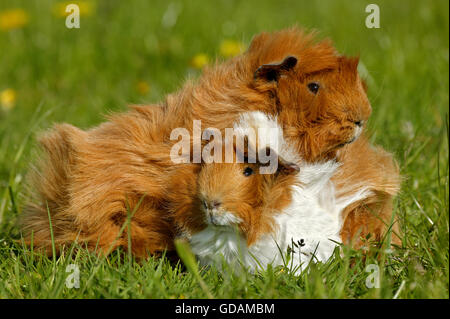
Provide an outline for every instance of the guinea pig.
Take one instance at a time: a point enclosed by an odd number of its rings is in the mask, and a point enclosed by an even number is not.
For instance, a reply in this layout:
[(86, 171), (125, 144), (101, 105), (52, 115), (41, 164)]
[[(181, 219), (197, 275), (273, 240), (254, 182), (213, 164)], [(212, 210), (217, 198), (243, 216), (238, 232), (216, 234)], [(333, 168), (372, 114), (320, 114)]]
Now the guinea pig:
[[(224, 261), (238, 271), (242, 265), (252, 271), (268, 265), (286, 265), (287, 259), (296, 271), (301, 271), (311, 260), (324, 262), (329, 259), (340, 240), (339, 232), (342, 224), (341, 213), (349, 200), (339, 200), (335, 198), (334, 186), (330, 179), (339, 165), (335, 160), (318, 163), (308, 163), (297, 157), (289, 144), (284, 140), (281, 127), (275, 118), (269, 117), (260, 112), (250, 112), (242, 115), (235, 128), (240, 136), (250, 128), (259, 128), (257, 136), (247, 139), (248, 149), (259, 148), (276, 155), (278, 167), (272, 174), (260, 174), (261, 167), (267, 167), (260, 162), (250, 163), (244, 155), (244, 162), (202, 164), (197, 180), (195, 199), (188, 211), (183, 211), (183, 220), (196, 221), (183, 224), (183, 233), (190, 241), (192, 249), (202, 264), (215, 266), (221, 268)], [(270, 137), (267, 135), (276, 135), (276, 151), (261, 143), (261, 136)], [(275, 133), (260, 128), (278, 128)], [(235, 147), (236, 156), (240, 149)]]
[[(284, 207), (288, 206), (291, 200), (291, 187), (296, 181), (295, 176), (299, 169), (297, 165), (278, 157), (277, 167), (275, 172), (271, 174), (261, 174), (260, 171), (263, 166), (259, 161), (251, 164), (246, 156), (243, 163), (219, 163), (203, 164), (198, 175), (196, 201), (190, 213), (202, 217), (198, 219), (199, 225), (194, 229), (185, 229), (193, 235), (189, 238), (193, 251), (203, 264), (212, 264), (217, 257), (221, 259), (220, 252), (226, 258), (227, 262), (232, 263), (238, 260), (247, 260), (249, 256), (239, 256), (239, 252), (247, 251), (247, 248), (259, 242), (262, 236), (276, 232), (274, 217), (281, 212)], [(273, 150), (266, 150), (273, 154)], [(220, 264), (213, 263), (220, 268)]]

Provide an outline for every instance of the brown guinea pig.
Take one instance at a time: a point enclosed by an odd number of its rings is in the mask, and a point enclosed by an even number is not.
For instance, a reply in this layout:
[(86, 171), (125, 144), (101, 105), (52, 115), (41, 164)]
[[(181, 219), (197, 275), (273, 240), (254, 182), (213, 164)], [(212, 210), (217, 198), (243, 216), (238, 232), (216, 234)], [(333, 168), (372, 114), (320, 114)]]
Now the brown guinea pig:
[[(245, 251), (265, 236), (275, 233), (278, 229), (275, 218), (287, 206), (291, 203), (291, 194), (292, 186), (297, 183), (298, 165), (281, 158), (271, 147), (264, 147), (264, 154), (268, 156), (263, 160), (259, 152), (252, 153), (248, 151), (254, 146), (244, 142), (245, 146), (242, 152), (239, 147), (233, 146), (233, 160), (229, 164), (222, 156), (222, 161), (201, 164), (199, 172), (195, 175), (196, 181), (189, 186), (178, 183), (174, 179), (174, 185), (169, 187), (172, 191), (168, 210), (173, 217), (179, 231), (178, 236), (189, 239), (193, 251), (203, 264), (214, 264), (209, 260), (216, 257), (220, 258), (220, 253), (231, 258), (228, 262), (241, 260), (237, 252), (241, 250)], [(247, 253), (245, 259), (249, 258)], [(226, 150), (225, 146), (221, 149)]]

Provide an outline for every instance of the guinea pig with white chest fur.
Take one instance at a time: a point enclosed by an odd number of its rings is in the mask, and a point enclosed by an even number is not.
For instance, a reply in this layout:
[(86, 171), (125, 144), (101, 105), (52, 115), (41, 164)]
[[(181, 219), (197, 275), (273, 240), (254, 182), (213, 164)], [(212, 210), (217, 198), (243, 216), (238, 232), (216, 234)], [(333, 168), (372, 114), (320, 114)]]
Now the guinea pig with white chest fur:
[(347, 200), (336, 201), (334, 194), (334, 187), (330, 179), (339, 165), (334, 161), (310, 164), (296, 157), (284, 141), (281, 128), (276, 120), (260, 112), (250, 112), (242, 115), (240, 120), (235, 126), (235, 130), (244, 134), (248, 128), (258, 128), (258, 143), (254, 140), (248, 140), (249, 150), (253, 147), (268, 149), (267, 145), (261, 144), (261, 135), (273, 134), (273, 130), (264, 131), (264, 128), (278, 128), (278, 136), (277, 151), (269, 150), (278, 154), (278, 168), (271, 174), (260, 174), (260, 170), (263, 166), (258, 160), (254, 163), (219, 163), (203, 164), (198, 176), (195, 207), (189, 211), (197, 218), (183, 218), (197, 221), (195, 228), (186, 223), (185, 233), (190, 242), (193, 251), (202, 264), (220, 266), (223, 261), (235, 268), (242, 265), (252, 271), (260, 267), (285, 265), (288, 259), (293, 269), (301, 270), (311, 261), (326, 261), (331, 257), (335, 248), (341, 240), (339, 234), (342, 223), (340, 216), (341, 211), (348, 204)]
[(190, 241), (193, 251), (203, 264), (213, 264), (220, 266), (216, 262), (223, 257), (230, 264), (236, 261), (241, 261), (246, 265), (252, 265), (247, 250), (267, 234), (276, 233), (274, 217), (291, 203), (291, 187), (296, 181), (295, 176), (299, 170), (298, 165), (286, 161), (278, 156), (276, 171), (271, 174), (261, 174), (260, 169), (265, 166), (259, 161), (250, 164), (246, 156), (243, 163), (219, 163), (203, 164), (198, 176), (196, 206), (191, 213), (202, 215), (200, 231), (192, 234)]

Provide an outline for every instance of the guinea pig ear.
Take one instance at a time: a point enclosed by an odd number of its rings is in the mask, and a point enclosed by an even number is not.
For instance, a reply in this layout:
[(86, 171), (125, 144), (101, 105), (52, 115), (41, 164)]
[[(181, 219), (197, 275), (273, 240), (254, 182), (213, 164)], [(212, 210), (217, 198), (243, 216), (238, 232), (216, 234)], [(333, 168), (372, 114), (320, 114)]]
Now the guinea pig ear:
[(265, 64), (258, 67), (254, 74), (254, 80), (262, 80), (267, 82), (278, 81), (279, 77), (285, 72), (289, 71), (294, 68), (298, 61), (296, 57), (292, 56), (288, 56), (282, 61), (277, 63), (269, 64)]
[(279, 155), (278, 160), (278, 166), (277, 173), (280, 173), (284, 175), (296, 175), (300, 170), (299, 166), (296, 164), (285, 160), (281, 157)]

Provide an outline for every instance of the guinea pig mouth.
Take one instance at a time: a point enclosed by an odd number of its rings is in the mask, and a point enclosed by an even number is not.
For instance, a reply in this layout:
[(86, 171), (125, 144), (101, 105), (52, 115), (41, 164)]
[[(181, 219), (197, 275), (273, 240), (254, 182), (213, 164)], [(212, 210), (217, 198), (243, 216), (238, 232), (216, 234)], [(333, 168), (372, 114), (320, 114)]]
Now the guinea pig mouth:
[(218, 226), (234, 226), (239, 224), (242, 220), (234, 214), (230, 212), (226, 211), (223, 211), (219, 212), (216, 210), (206, 210), (205, 215), (206, 223), (211, 225)]
[(357, 138), (357, 136), (355, 136), (350, 139), (350, 140), (343, 144), (342, 145), (350, 144), (354, 142)]
[(354, 130), (354, 134), (350, 139), (345, 142), (338, 145), (337, 148), (339, 148), (345, 146), (345, 145), (353, 143), (354, 141), (358, 139), (362, 132), (363, 128), (359, 126), (356, 126)]

